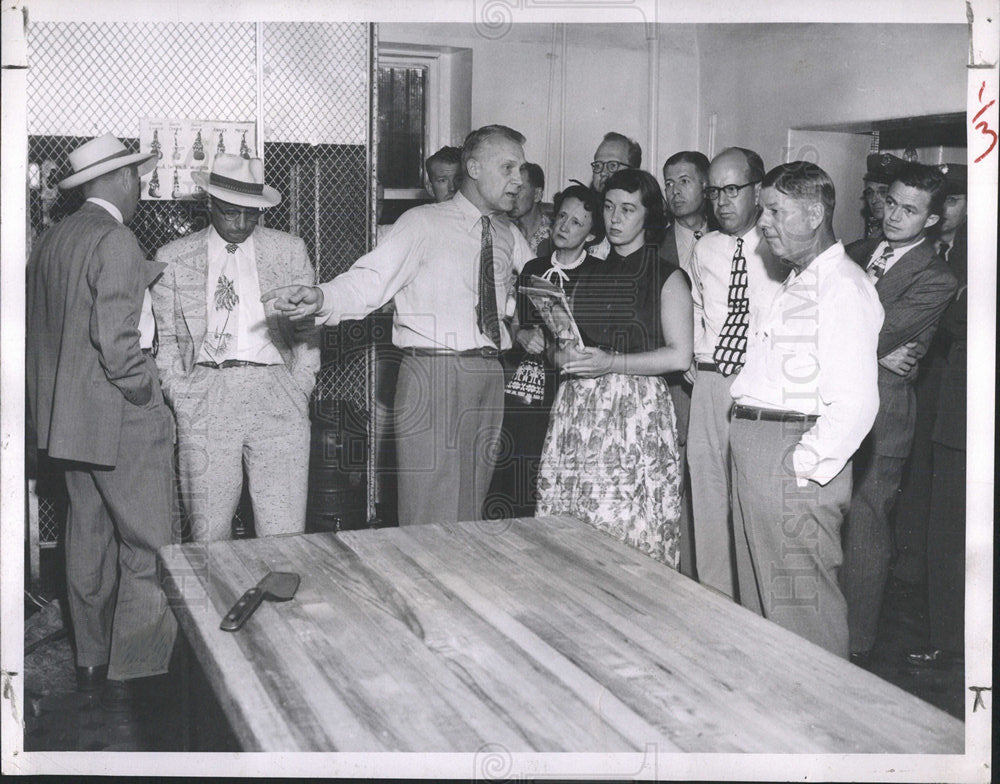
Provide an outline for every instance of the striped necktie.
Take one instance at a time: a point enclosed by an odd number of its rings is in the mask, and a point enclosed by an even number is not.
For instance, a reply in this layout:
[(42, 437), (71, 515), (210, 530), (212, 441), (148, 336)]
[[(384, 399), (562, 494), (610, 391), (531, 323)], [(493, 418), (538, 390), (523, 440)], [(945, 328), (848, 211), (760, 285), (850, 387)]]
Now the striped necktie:
[(713, 358), (719, 370), (725, 377), (741, 370), (744, 362), (746, 345), (746, 337), (749, 321), (749, 306), (746, 261), (742, 251), (743, 239), (738, 237), (732, 263), (728, 299), (728, 315), (719, 335)]
[(490, 218), (484, 215), (482, 219), (482, 231), (479, 278), (479, 302), (476, 309), (478, 328), (499, 350), (501, 346), (501, 336), (496, 299), (495, 273)]

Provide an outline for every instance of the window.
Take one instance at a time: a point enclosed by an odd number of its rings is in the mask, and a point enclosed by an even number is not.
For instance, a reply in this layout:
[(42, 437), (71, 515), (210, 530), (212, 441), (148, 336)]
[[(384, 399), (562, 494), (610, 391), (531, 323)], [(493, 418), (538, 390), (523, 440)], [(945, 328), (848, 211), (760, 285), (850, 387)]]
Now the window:
[(422, 169), (424, 160), (431, 153), (426, 150), (426, 132), (427, 126), (426, 93), (428, 68), (424, 65), (380, 64), (378, 71), (378, 117), (379, 129), (378, 152), (378, 178), (385, 189), (423, 189)]
[(460, 146), (471, 129), (471, 99), (472, 51), (468, 49), (411, 44), (381, 43), (378, 55), (378, 176), (388, 200), (427, 199), (424, 188), (423, 161), (444, 145)]

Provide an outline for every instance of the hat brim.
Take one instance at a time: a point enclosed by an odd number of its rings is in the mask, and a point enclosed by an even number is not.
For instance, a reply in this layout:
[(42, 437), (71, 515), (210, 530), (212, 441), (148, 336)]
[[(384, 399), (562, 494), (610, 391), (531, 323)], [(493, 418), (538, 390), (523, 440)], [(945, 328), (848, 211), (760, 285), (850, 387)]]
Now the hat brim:
[(138, 172), (140, 177), (152, 172), (156, 165), (158, 157), (155, 153), (136, 153), (130, 155), (114, 158), (89, 167), (66, 178), (58, 183), (58, 187), (62, 190), (69, 190), (109, 172), (132, 165), (138, 165)]
[(258, 195), (243, 193), (209, 183), (209, 175), (202, 171), (194, 171), (191, 176), (193, 181), (211, 196), (238, 206), (262, 208), (274, 207), (282, 201), (282, 194), (274, 188), (265, 184), (262, 187), (262, 194)]

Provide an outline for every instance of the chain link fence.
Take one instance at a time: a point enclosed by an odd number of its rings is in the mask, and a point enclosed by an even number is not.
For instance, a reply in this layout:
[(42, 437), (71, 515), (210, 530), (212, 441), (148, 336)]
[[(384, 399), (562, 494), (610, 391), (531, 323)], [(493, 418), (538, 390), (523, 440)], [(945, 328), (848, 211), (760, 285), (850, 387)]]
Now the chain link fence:
[[(224, 121), (256, 121), (267, 182), (283, 193), (282, 203), (265, 214), (262, 224), (303, 237), (320, 280), (327, 280), (345, 269), (369, 248), (372, 220), (370, 100), (374, 37), (370, 24), (263, 23), (181, 24), (93, 23), (35, 23), (28, 29), (29, 243), (48, 226), (78, 208), (83, 197), (77, 192), (60, 193), (56, 183), (69, 174), (67, 154), (88, 138), (109, 131), (138, 151), (139, 118), (167, 117)], [(314, 394), (316, 416), (322, 417), (323, 401), (348, 401), (364, 433), (371, 410), (371, 329), (366, 321), (325, 329), (323, 362)], [(131, 226), (144, 250), (151, 255), (163, 245), (209, 225), (204, 205), (190, 201), (142, 201)], [(37, 475), (39, 546), (52, 547), (57, 543), (65, 515), (65, 497), (57, 471), (29, 454), (29, 471)], [(252, 513), (245, 494), (233, 525), (237, 535), (252, 531)], [(366, 475), (368, 466), (352, 466)]]

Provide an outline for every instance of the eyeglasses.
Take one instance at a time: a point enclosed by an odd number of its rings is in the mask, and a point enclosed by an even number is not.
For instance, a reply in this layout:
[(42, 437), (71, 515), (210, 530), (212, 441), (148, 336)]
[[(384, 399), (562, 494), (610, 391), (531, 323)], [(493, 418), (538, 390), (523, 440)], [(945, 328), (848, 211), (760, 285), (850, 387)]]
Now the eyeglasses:
[(237, 221), (239, 218), (244, 217), (248, 220), (255, 220), (259, 219), (262, 211), (257, 208), (244, 208), (220, 207), (216, 210), (226, 221), (233, 222)]
[(739, 194), (741, 189), (757, 184), (760, 181), (752, 181), (741, 185), (729, 184), (721, 187), (709, 186), (704, 189), (705, 197), (711, 201), (715, 201), (719, 198), (720, 192), (724, 193), (730, 199), (735, 199)]
[(613, 161), (593, 161), (591, 165), (592, 170), (596, 175), (606, 170), (610, 175), (621, 169), (630, 168), (627, 163), (611, 160)]

